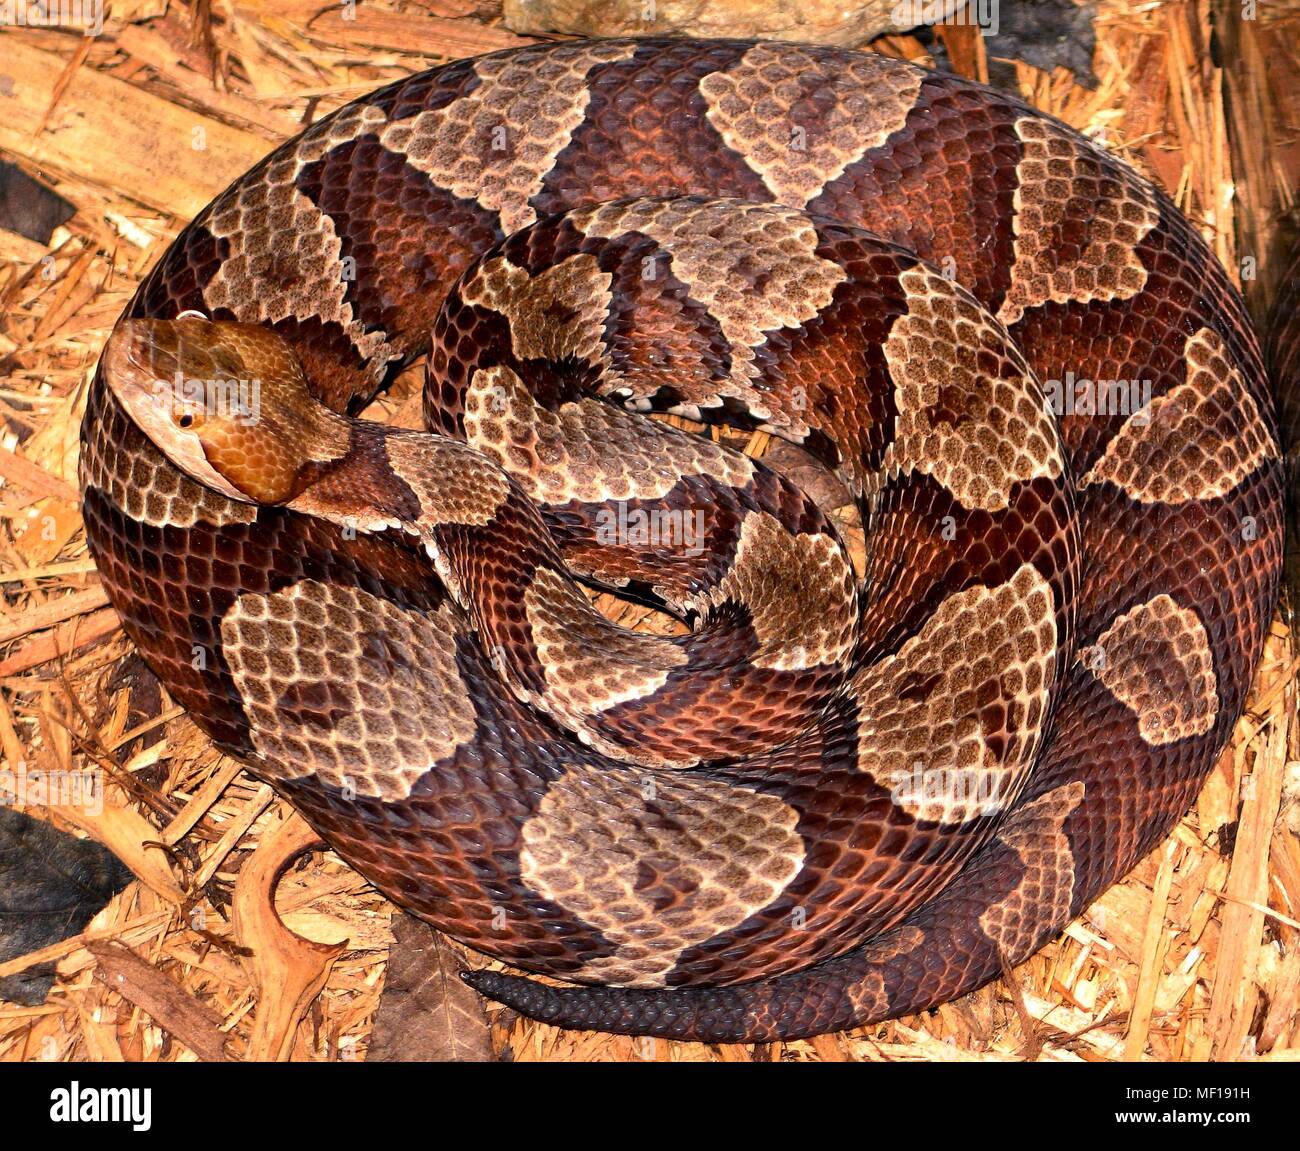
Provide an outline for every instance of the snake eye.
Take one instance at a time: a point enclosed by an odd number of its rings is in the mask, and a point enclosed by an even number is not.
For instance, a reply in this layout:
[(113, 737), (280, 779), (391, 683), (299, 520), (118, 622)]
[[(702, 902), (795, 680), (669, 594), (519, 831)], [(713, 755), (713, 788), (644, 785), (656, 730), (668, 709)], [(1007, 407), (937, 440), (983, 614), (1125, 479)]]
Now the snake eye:
[(181, 430), (194, 430), (202, 424), (203, 420), (201, 411), (192, 406), (187, 405), (174, 408), (172, 414), (173, 423)]

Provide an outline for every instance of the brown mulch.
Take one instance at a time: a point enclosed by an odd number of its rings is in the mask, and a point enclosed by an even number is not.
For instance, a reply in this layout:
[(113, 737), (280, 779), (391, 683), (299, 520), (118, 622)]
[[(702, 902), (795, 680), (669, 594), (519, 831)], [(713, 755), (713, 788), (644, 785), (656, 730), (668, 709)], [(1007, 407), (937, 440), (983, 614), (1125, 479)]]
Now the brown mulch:
[[(0, 230), (0, 749), (7, 770), (101, 769), (108, 782), (103, 811), (93, 816), (71, 805), (32, 811), (111, 846), (138, 877), (74, 939), (0, 965), (0, 977), (53, 958), (59, 978), (41, 1007), (0, 1002), (0, 1059), (175, 1060), (269, 1056), (325, 1061), (365, 1057), (385, 980), (392, 906), (328, 851), (307, 856), (281, 880), (274, 900), (286, 927), (320, 946), (300, 954), (259, 908), (259, 875), (294, 828), (287, 805), (215, 750), (152, 680), (118, 627), (86, 552), (76, 489), (77, 438), (86, 385), (103, 341), (141, 276), (193, 213), (280, 140), (357, 94), (432, 63), (524, 42), (473, 0), (365, 3), (351, 22), (315, 0), (240, 0), (233, 25), (205, 3), (115, 2), (102, 37), (35, 29), (0, 29), (0, 155), (54, 188), (77, 209), (46, 246)], [(1274, 625), (1249, 709), (1212, 777), (1174, 835), (1043, 951), (992, 986), (931, 1013), (807, 1042), (710, 1047), (559, 1031), (491, 1008), (493, 1051), (512, 1060), (937, 1061), (1297, 1060), (1300, 1054), (1300, 749), (1295, 660), (1282, 623)], [(1095, 91), (1077, 86), (1068, 73), (1015, 66), (1021, 93), (1141, 166), (1166, 187), (1254, 293), (1274, 287), (1269, 240), (1293, 198), (1300, 158), (1300, 9), (1265, 2), (1242, 36), (1250, 71), (1224, 74), (1209, 52), (1212, 0), (1170, 3), (1103, 0), (1098, 7)], [(944, 34), (954, 63), (974, 76), (987, 70), (983, 42), (956, 31)], [(408, 373), (375, 411), (410, 418), (413, 378)], [(877, 49), (925, 60), (919, 40), (892, 36)]]

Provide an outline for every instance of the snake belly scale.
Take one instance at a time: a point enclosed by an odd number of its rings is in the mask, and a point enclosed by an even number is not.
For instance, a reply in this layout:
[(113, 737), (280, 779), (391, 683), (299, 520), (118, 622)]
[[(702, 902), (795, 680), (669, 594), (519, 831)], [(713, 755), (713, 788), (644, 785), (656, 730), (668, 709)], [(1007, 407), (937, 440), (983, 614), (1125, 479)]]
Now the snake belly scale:
[[(274, 785), (345, 859), (397, 903), (477, 950), (566, 985), (480, 969), (466, 977), (489, 996), (559, 1025), (709, 1040), (799, 1037), (920, 1010), (977, 987), (1038, 948), (1160, 840), (1190, 803), (1240, 715), (1277, 593), (1283, 491), (1272, 403), (1243, 304), (1202, 240), (1159, 189), (1066, 126), (993, 89), (890, 59), (828, 48), (733, 41), (608, 40), (532, 46), (435, 68), (355, 101), (284, 145), (205, 208), (158, 261), (109, 341), (87, 403), (80, 467), (89, 542), (123, 626), (172, 694), (221, 747)], [(772, 432), (838, 473), (858, 505), (867, 539), (865, 571), (854, 570), (834, 523), (788, 479), (722, 444), (646, 418), (655, 411)], [(426, 354), (425, 433), (391, 429), (352, 417), (396, 367)], [(583, 583), (654, 601), (688, 625), (669, 637), (629, 633), (594, 611)], [(252, 382), (257, 410), (214, 410), (210, 397), (157, 382)]]

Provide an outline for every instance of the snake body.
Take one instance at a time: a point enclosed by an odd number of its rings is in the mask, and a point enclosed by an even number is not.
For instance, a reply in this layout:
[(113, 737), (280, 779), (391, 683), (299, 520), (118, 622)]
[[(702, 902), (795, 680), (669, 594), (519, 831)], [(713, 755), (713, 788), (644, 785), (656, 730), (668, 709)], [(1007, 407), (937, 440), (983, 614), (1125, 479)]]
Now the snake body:
[[(482, 969), (466, 978), (491, 997), (561, 1025), (713, 1041), (810, 1035), (920, 1010), (974, 989), (1038, 948), (1161, 839), (1190, 803), (1240, 715), (1274, 603), (1281, 560), (1282, 484), (1273, 412), (1254, 335), (1224, 270), (1169, 200), (1142, 177), (1062, 124), (991, 88), (880, 57), (824, 48), (731, 41), (610, 40), (533, 46), (436, 68), (351, 103), (276, 151), (203, 210), (150, 272), (101, 360), (83, 427), (82, 480), (89, 543), (125, 628), (170, 691), (214, 740), (282, 792), (337, 851), (390, 898), (473, 948), (568, 986)], [(646, 418), (654, 410), (773, 432), (839, 474), (858, 505), (867, 542), (865, 572), (854, 572), (834, 522), (785, 478), (719, 443)], [(259, 382), (260, 419), (193, 423), (188, 403), (152, 408), (142, 383), (174, 376)], [(428, 352), (424, 434), (350, 418), (398, 365)], [(690, 626), (675, 637), (626, 633), (593, 610), (581, 582), (650, 598)]]

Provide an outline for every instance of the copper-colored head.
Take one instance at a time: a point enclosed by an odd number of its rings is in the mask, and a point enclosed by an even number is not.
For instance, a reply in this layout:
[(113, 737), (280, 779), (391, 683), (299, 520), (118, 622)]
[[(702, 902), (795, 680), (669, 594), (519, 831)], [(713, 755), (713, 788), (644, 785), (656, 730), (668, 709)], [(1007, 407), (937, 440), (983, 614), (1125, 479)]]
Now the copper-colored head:
[(106, 383), (137, 425), (172, 462), (200, 483), (239, 501), (282, 504), (300, 491), (310, 462), (332, 458), (339, 450), (338, 419), (311, 396), (298, 361), (289, 345), (271, 330), (255, 325), (187, 318), (174, 320), (128, 319), (120, 322), (105, 347), (102, 360)]

